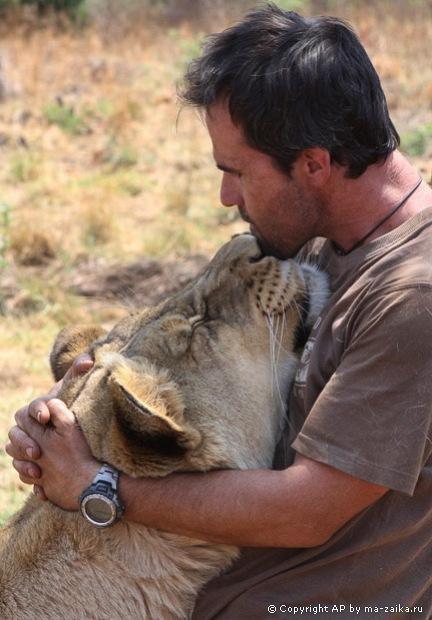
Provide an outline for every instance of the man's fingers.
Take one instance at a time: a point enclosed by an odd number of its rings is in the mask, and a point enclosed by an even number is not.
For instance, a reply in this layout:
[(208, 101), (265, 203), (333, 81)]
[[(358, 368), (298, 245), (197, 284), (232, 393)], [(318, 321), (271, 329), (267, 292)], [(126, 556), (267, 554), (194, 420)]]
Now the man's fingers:
[(43, 488), (39, 485), (36, 485), (36, 483), (33, 487), (33, 491), (34, 493), (38, 498), (39, 499), (43, 501), (48, 501), (48, 499), (44, 492)]
[[(6, 450), (9, 455), (18, 462), (29, 460), (37, 460), (41, 457), (42, 453), (40, 446), (42, 444), (44, 435), (53, 425), (60, 434), (66, 432), (76, 423), (74, 415), (70, 412), (62, 401), (55, 399), (46, 402), (42, 399), (37, 399), (28, 406), (21, 409), (15, 414), (17, 425), (11, 428), (9, 432), (9, 441), (6, 446)], [(27, 471), (18, 470), (20, 474), (27, 475)], [(49, 421), (52, 426), (50, 427), (46, 426)]]
[(65, 376), (65, 378), (73, 378), (85, 373), (89, 371), (94, 364), (93, 359), (87, 354), (82, 354), (76, 358), (72, 366), (68, 371)]
[(50, 414), (46, 403), (47, 397), (38, 398), (31, 402), (28, 406), (21, 409), (15, 414), (15, 418), (19, 426), (25, 430), (27, 424), (29, 429), (34, 427), (29, 416), (35, 421), (42, 425), (46, 425), (50, 420)]
[(87, 354), (82, 354), (76, 358), (73, 364), (66, 373), (65, 376), (50, 389), (48, 396), (49, 399), (57, 398), (59, 394), (62, 387), (64, 381), (76, 377), (89, 371), (94, 364), (93, 359)]
[(71, 426), (75, 426), (76, 420), (74, 415), (67, 407), (64, 402), (58, 399), (53, 399), (47, 402), (47, 407), (49, 411), (50, 419), (53, 426), (61, 433), (64, 429), (68, 430)]
[(18, 473), (21, 481), (26, 484), (34, 484), (35, 480), (39, 479), (41, 476), (41, 469), (34, 463), (30, 461), (24, 461), (13, 459), (12, 463), (14, 467)]
[(5, 447), (7, 454), (18, 461), (29, 459), (36, 460), (40, 457), (41, 453), (40, 448), (37, 442), (32, 440), (27, 433), (18, 426), (14, 426), (9, 431), (9, 441)]

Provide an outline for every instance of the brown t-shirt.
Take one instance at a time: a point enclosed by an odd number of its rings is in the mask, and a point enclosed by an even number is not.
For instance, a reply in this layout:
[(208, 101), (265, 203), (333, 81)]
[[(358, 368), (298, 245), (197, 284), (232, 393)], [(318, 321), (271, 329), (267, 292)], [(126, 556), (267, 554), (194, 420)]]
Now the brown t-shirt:
[(432, 615), (432, 207), (418, 214), (393, 231), (363, 246), (347, 256), (339, 256), (328, 241), (320, 254), (321, 266), (330, 274), (333, 293), (316, 324), (303, 354), (290, 401), (290, 422), (275, 459), (276, 468), (289, 467), (296, 452), (334, 467), (356, 477), (391, 489), (382, 498), (351, 520), (323, 545), (308, 549), (244, 549), (241, 558), (230, 572), (211, 581), (195, 607), (194, 620), (258, 620), (294, 617), (350, 620), (356, 616), (363, 619), (388, 620), (399, 618), (428, 620)]

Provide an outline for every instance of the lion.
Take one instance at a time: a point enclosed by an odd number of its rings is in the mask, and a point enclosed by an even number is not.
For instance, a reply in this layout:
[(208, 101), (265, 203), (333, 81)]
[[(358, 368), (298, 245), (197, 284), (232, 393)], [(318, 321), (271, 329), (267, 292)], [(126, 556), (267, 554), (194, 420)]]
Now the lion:
[[(54, 377), (60, 380), (78, 354), (88, 350), (95, 364), (87, 374), (65, 381), (59, 395), (73, 411), (94, 456), (133, 477), (169, 475), (174, 472), (269, 468), (286, 420), (286, 404), (302, 346), (329, 293), (326, 275), (310, 264), (264, 256), (252, 234), (243, 234), (225, 244), (197, 279), (178, 294), (155, 307), (142, 309), (120, 321), (108, 334), (96, 326), (74, 326), (61, 331), (50, 354)], [(68, 512), (32, 496), (0, 532), (0, 619), (5, 620), (98, 620), (125, 618), (133, 620), (185, 620), (190, 618), (198, 592), (209, 579), (227, 570), (240, 553), (239, 548), (192, 539), (123, 520), (104, 530), (93, 526), (77, 513)]]

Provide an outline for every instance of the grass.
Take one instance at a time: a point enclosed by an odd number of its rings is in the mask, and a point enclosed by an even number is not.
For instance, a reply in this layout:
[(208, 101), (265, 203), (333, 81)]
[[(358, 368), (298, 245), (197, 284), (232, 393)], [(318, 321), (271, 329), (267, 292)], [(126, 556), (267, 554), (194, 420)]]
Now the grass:
[[(219, 30), (234, 17), (236, 3), (218, 2), (211, 24), (184, 18), (167, 26), (139, 15), (119, 14), (120, 8), (109, 15), (108, 7), (116, 7), (112, 0), (92, 27), (79, 33), (46, 25), (38, 29), (21, 22), (12, 23), (2, 34), (0, 51), (7, 95), (0, 108), (0, 181), (2, 192), (0, 216), (0, 503), (0, 522), (20, 506), (26, 493), (3, 450), (15, 410), (47, 390), (51, 383), (47, 359), (51, 343), (58, 329), (66, 323), (95, 320), (109, 325), (119, 316), (119, 308), (93, 306), (86, 300), (72, 296), (64, 287), (65, 278), (91, 259), (128, 262), (143, 256), (181, 260), (187, 254), (202, 253), (210, 255), (234, 233), (245, 228), (233, 213), (218, 206), (219, 174), (213, 163), (208, 135), (194, 112), (183, 112), (179, 119), (174, 87), (188, 59), (197, 53), (202, 31)], [(325, 4), (328, 12), (350, 19), (380, 72), (395, 123), (403, 137), (403, 149), (429, 181), (432, 169), (432, 69), (428, 45), (432, 37), (432, 17), (422, 3), (330, 0)], [(306, 8), (306, 1), (296, 3)]]
[(64, 132), (73, 136), (81, 135), (86, 133), (90, 130), (85, 120), (84, 116), (76, 113), (72, 107), (66, 107), (60, 102), (47, 104), (43, 109), (43, 113), (48, 122), (48, 123), (57, 125)]

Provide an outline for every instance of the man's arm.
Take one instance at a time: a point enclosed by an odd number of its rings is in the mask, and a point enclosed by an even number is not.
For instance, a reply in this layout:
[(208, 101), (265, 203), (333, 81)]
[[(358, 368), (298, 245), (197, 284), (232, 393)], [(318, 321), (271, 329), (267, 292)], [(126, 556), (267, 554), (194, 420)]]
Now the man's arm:
[(145, 479), (132, 480), (123, 476), (120, 480), (120, 492), (126, 503), (126, 518), (169, 531), (213, 542), (242, 546), (263, 547), (312, 547), (323, 543), (355, 515), (386, 493), (387, 489), (359, 480), (330, 467), (298, 455), (294, 464), (285, 471), (251, 470), (243, 471), (231, 470), (210, 472), (206, 474), (176, 474), (164, 479), (153, 480)]
[[(126, 518), (150, 526), (209, 541), (239, 546), (290, 547), (309, 547), (321, 544), (355, 515), (382, 496), (388, 489), (357, 479), (333, 468), (298, 455), (293, 466), (283, 471), (252, 470), (244, 471), (229, 470), (204, 473), (175, 474), (163, 479), (134, 479), (121, 475), (119, 491), (126, 505)], [(66, 510), (77, 510), (77, 497), (90, 483), (101, 465), (92, 456), (72, 414), (60, 400), (36, 401), (16, 414), (18, 426), (11, 430), (7, 451), (15, 460), (15, 465), (23, 482), (37, 485), (36, 492), (41, 497), (46, 497)], [(26, 451), (31, 445), (34, 451), (37, 468), (32, 472)], [(51, 425), (39, 424), (36, 420), (45, 421), (49, 417)], [(40, 473), (39, 479), (32, 475)]]

